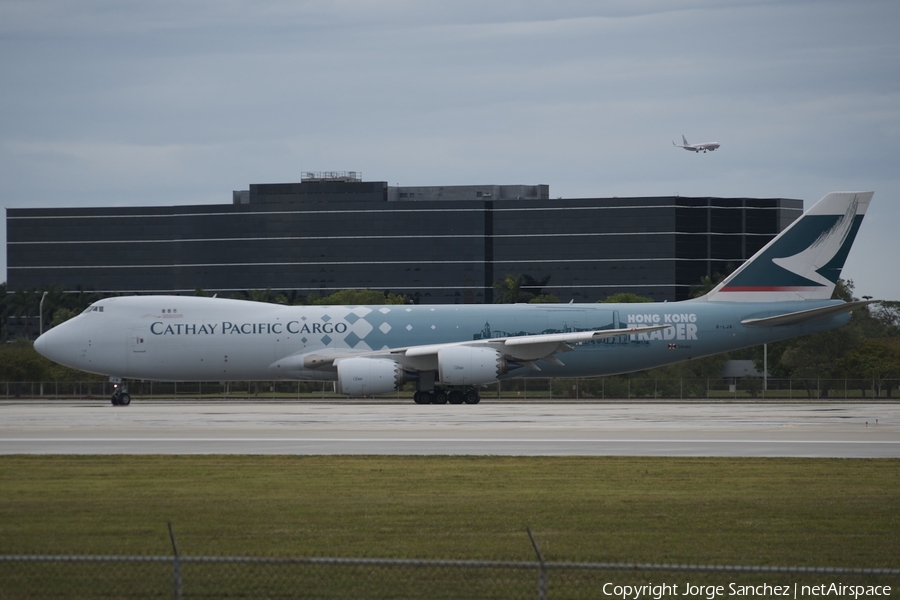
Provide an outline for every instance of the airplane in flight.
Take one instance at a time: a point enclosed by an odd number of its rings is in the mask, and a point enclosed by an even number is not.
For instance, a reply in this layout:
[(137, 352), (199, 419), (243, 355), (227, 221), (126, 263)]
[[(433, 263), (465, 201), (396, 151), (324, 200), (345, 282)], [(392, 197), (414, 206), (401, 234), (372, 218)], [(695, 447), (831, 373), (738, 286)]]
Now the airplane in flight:
[[(288, 306), (219, 298), (157, 295), (107, 298), (94, 303), (80, 315), (45, 332), (33, 344), (41, 355), (69, 367), (108, 376), (118, 384), (124, 379), (179, 381), (263, 381), (284, 380), (333, 381), (337, 393), (354, 396), (374, 396), (391, 393), (407, 382), (415, 382), (415, 403), (479, 403), (479, 387), (499, 380), (526, 377), (584, 377), (626, 373), (837, 328), (849, 322), (851, 310), (872, 302), (831, 300), (831, 295), (874, 192), (830, 192), (704, 297), (669, 303), (603, 304)], [(122, 383), (111, 398), (113, 405), (129, 405), (131, 397)]]
[(683, 149), (697, 153), (701, 152), (714, 151), (722, 145), (717, 142), (709, 142), (697, 144), (689, 144), (684, 135), (682, 137), (683, 145), (678, 145), (673, 140), (672, 144)]

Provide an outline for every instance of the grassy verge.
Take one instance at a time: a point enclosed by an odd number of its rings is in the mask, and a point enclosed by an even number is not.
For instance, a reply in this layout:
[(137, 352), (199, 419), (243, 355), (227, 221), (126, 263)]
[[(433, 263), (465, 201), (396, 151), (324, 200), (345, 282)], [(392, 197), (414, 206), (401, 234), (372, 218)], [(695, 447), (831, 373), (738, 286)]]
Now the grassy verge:
[(173, 521), (182, 553), (191, 555), (327, 556), (531, 560), (534, 555), (523, 528), (530, 525), (548, 560), (899, 567), (900, 542), (900, 460), (884, 460), (581, 457), (543, 458), (230, 456), (120, 456), (116, 457), (0, 456), (0, 554), (170, 554), (166, 520)]

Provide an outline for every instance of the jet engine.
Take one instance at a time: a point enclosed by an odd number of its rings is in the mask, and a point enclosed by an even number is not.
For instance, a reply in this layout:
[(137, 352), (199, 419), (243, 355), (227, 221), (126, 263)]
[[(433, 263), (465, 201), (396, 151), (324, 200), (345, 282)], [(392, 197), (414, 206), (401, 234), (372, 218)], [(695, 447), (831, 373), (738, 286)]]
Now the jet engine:
[(467, 346), (449, 346), (438, 350), (439, 380), (444, 385), (478, 385), (496, 381), (498, 377), (508, 371), (508, 365), (501, 353), (491, 348), (483, 348)]
[(335, 389), (337, 393), (355, 396), (363, 396), (387, 394), (394, 391), (408, 379), (402, 367), (393, 360), (360, 357), (343, 359), (336, 362), (337, 370), (337, 378)]

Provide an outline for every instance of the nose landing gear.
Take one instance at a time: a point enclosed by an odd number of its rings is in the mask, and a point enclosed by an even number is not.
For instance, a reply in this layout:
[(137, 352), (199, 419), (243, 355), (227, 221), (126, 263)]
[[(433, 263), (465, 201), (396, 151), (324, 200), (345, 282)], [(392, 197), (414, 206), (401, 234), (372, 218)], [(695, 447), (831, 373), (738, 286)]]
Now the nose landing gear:
[(127, 384), (126, 384), (119, 379), (116, 382), (114, 378), (111, 378), (115, 386), (115, 390), (111, 397), (111, 402), (113, 406), (127, 406), (131, 403), (131, 398), (128, 392)]

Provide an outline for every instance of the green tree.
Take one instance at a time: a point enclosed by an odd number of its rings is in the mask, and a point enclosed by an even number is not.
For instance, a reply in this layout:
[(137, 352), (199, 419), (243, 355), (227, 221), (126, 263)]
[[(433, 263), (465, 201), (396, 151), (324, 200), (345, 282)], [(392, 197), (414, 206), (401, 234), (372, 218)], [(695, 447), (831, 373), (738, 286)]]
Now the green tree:
[(272, 301), (272, 290), (268, 287), (266, 290), (252, 289), (243, 292), (243, 299), (258, 302), (267, 303)]
[[(53, 313), (50, 324), (50, 327), (54, 327), (76, 316), (81, 313), (67, 308), (59, 308)], [(47, 328), (45, 324), (45, 330)]]
[(814, 393), (817, 388), (821, 397), (827, 397), (829, 390), (833, 385), (833, 380), (844, 375), (842, 359), (862, 341), (862, 335), (858, 327), (853, 327), (851, 319), (851, 325), (830, 331), (816, 333), (796, 340), (781, 356), (780, 363), (788, 369), (791, 377), (802, 380), (809, 397), (814, 397)]
[(560, 302), (559, 298), (554, 295), (550, 294), (541, 294), (530, 299), (529, 303), (533, 304), (550, 303), (558, 303)]
[(525, 273), (522, 277), (522, 290), (536, 297), (539, 296), (544, 295), (543, 289), (547, 284), (552, 276), (549, 276), (539, 279)]
[(20, 339), (15, 342), (0, 347), (0, 381), (19, 382), (38, 381), (50, 379), (50, 370), (52, 363), (38, 354), (33, 348), (32, 342)]
[(888, 396), (891, 397), (891, 387), (890, 380), (900, 380), (900, 337), (895, 336), (866, 340), (848, 352), (841, 361), (845, 375), (865, 378), (871, 381), (875, 390), (879, 395), (882, 388), (886, 387)]
[(350, 290), (341, 290), (322, 298), (318, 298), (311, 295), (309, 299), (310, 304), (321, 305), (346, 305), (350, 306), (361, 305), (366, 305), (405, 304), (405, 298), (401, 295), (397, 295), (370, 289), (358, 290), (348, 289)]
[(831, 298), (842, 300), (846, 302), (857, 300), (853, 295), (854, 289), (854, 282), (851, 280), (846, 280), (839, 278), (836, 283)]
[(654, 299), (631, 292), (620, 292), (608, 296), (605, 299), (597, 302), (604, 303), (647, 303), (654, 302)]
[(877, 323), (877, 327), (882, 331), (885, 336), (900, 336), (900, 302), (892, 301), (885, 301), (877, 304), (869, 305), (866, 310), (871, 318)]
[(494, 283), (494, 288), (495, 292), (494, 303), (503, 304), (525, 303), (530, 301), (535, 295), (522, 289), (523, 283), (523, 275), (508, 275)]
[(736, 269), (735, 265), (727, 262), (724, 273), (718, 272), (714, 272), (710, 275), (704, 275), (698, 284), (691, 287), (690, 294), (690, 298), (697, 298), (703, 296), (711, 291)]
[(494, 284), (495, 296), (494, 303), (502, 304), (525, 303), (531, 302), (533, 298), (544, 296), (543, 289), (550, 280), (550, 276), (539, 279), (529, 275), (518, 274), (518, 275), (507, 274), (504, 278), (497, 280)]
[(36, 291), (17, 290), (11, 300), (11, 307), (12, 316), (16, 317), (18, 323), (24, 323), (24, 337), (28, 338), (31, 334), (32, 321), (38, 317), (40, 297)]

